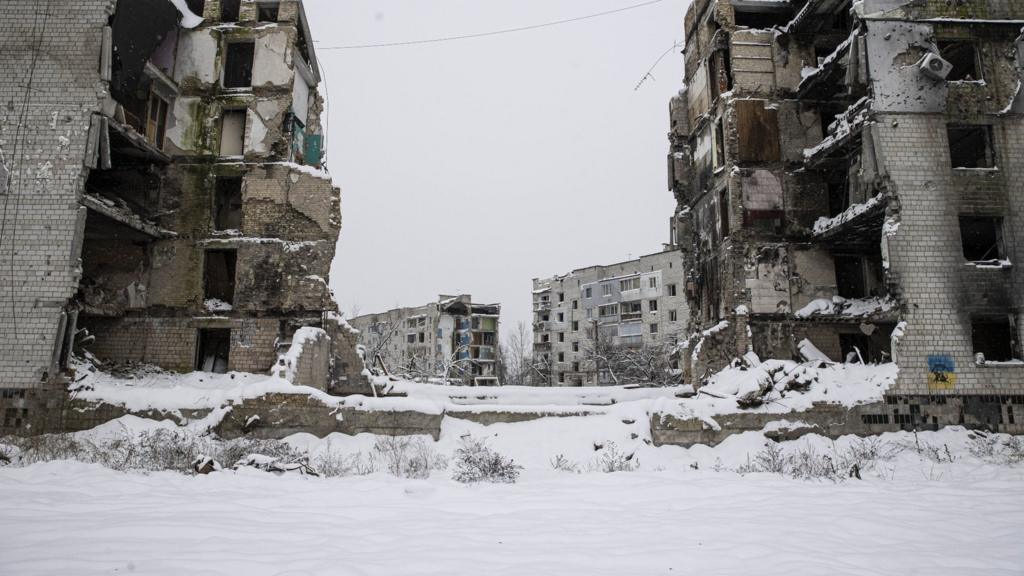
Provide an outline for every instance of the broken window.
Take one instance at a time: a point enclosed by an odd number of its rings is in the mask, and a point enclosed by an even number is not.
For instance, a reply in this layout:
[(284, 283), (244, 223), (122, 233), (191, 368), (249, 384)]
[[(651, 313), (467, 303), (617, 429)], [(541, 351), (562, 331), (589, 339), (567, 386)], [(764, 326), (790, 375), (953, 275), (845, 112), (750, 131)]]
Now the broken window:
[(238, 110), (227, 110), (223, 112), (221, 123), (221, 129), (220, 156), (241, 156), (244, 152), (244, 139), (246, 120), (246, 109)]
[(226, 22), (236, 22), (239, 20), (240, 10), (240, 0), (220, 0), (221, 21)]
[(674, 309), (669, 311), (669, 321), (670, 321), (674, 322), (678, 320), (678, 317), (677, 310), (674, 310)]
[(780, 160), (780, 151), (778, 123), (778, 110), (765, 107), (766, 102), (762, 100), (738, 100), (734, 102), (736, 115), (737, 151), (739, 161), (763, 162), (776, 161)]
[(971, 262), (978, 262), (1000, 260), (1004, 259), (1002, 241), (1002, 219), (998, 217), (961, 216), (959, 220), (964, 258)]
[(565, 359), (564, 352), (559, 352), (557, 356), (558, 360), (558, 362), (564, 362)]
[(560, 302), (564, 302), (565, 297), (564, 293), (561, 293), (561, 291), (558, 295), (558, 301)]
[(572, 351), (575, 352), (579, 352), (580, 348), (579, 346), (579, 342), (573, 342), (572, 345)]
[(985, 125), (948, 125), (947, 130), (952, 168), (989, 168), (994, 167), (994, 155), (992, 145), (991, 126)]
[(649, 300), (648, 305), (649, 311), (654, 312), (658, 310), (658, 301), (656, 300)]
[(789, 21), (792, 12), (788, 9), (784, 10), (771, 9), (759, 6), (755, 1), (755, 6), (746, 7), (748, 6), (739, 7), (733, 3), (735, 23), (736, 27), (744, 27), (756, 29), (769, 29), (775, 26), (781, 26), (785, 24)]
[(573, 301), (572, 299), (572, 309), (578, 309), (578, 300), (574, 299)]
[(558, 315), (557, 316), (558, 322), (564, 322), (564, 313), (560, 312), (556, 314)]
[(560, 343), (565, 341), (565, 333), (563, 332), (559, 332), (558, 335), (558, 340)]
[(982, 79), (979, 55), (976, 45), (972, 42), (958, 41), (938, 41), (938, 46), (941, 57), (952, 64), (952, 69), (947, 76), (946, 81), (969, 81)]
[(409, 333), (411, 334), (407, 334), (407, 343), (411, 344), (416, 342), (416, 334), (414, 333)]
[(592, 296), (592, 289), (591, 287), (587, 287), (584, 291), (584, 297), (587, 298), (591, 298)]
[(228, 372), (230, 348), (230, 329), (200, 329), (198, 336), (196, 370), (205, 372), (222, 373)]
[(275, 2), (262, 2), (258, 4), (258, 20), (261, 22), (277, 22), (279, 13), (279, 3)]
[(220, 177), (216, 179), (214, 220), (215, 230), (237, 230), (241, 229), (242, 207), (242, 179), (238, 177)]
[(619, 309), (618, 304), (608, 304), (610, 305), (599, 306), (599, 316), (605, 317), (608, 316), (614, 316), (618, 314)]
[(867, 296), (864, 266), (862, 258), (855, 256), (835, 256), (834, 261), (836, 282), (838, 295), (844, 298), (862, 298)]
[(1014, 317), (1007, 316), (992, 316), (972, 317), (971, 322), (973, 348), (974, 354), (983, 354), (986, 361), (1008, 361), (1020, 357), (1016, 324)]
[(230, 304), (234, 303), (235, 283), (235, 277), (237, 254), (236, 250), (209, 250), (205, 252), (204, 273), (204, 294), (206, 300), (215, 299)]
[(709, 81), (712, 101), (721, 94), (730, 90), (732, 86), (732, 81), (729, 67), (728, 54), (728, 50), (718, 50), (709, 57)]
[(657, 323), (653, 323), (649, 325), (649, 329), (651, 334), (655, 334), (658, 333), (659, 328)]
[(677, 294), (677, 285), (673, 283), (674, 284), (671, 284), (667, 285), (667, 295), (670, 296), (676, 296)]
[(871, 357), (870, 350), (870, 338), (864, 334), (850, 333), (839, 334), (840, 353), (842, 357), (841, 361), (850, 363), (855, 362), (860, 362), (863, 358), (865, 362)]
[(151, 92), (149, 98), (145, 134), (147, 139), (150, 143), (158, 148), (162, 149), (166, 127), (166, 120), (168, 108), (168, 104), (166, 100), (158, 96), (155, 92)]
[(225, 88), (244, 88), (251, 87), (252, 83), (253, 62), (254, 56), (254, 42), (232, 42), (227, 44), (226, 52), (223, 84)]
[(728, 189), (724, 188), (719, 191), (719, 210), (720, 232), (721, 230), (720, 238), (724, 239), (728, 237), (730, 232), (730, 223), (729, 206)]
[(848, 180), (849, 174), (847, 170), (843, 169), (837, 169), (827, 171), (827, 186), (829, 210), (829, 216), (834, 217), (843, 212), (849, 205)]
[(572, 323), (572, 330), (574, 331), (578, 331), (579, 329), (579, 321), (575, 321), (575, 319)]
[(725, 159), (724, 126), (724, 119), (719, 118), (714, 127), (714, 133), (713, 137), (714, 141), (714, 152), (712, 160), (712, 166), (716, 169), (724, 165)]

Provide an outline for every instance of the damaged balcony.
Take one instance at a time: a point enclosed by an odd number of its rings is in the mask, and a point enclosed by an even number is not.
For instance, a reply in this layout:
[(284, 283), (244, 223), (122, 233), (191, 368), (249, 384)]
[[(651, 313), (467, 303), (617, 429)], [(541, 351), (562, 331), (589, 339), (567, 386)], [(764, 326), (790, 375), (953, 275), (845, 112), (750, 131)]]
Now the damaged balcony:
[(879, 243), (885, 218), (888, 199), (883, 191), (864, 202), (850, 205), (842, 212), (830, 218), (821, 217), (814, 224), (813, 235), (815, 239), (821, 241), (828, 247), (861, 250)]
[(827, 136), (818, 144), (811, 148), (804, 149), (803, 153), (805, 166), (809, 169), (817, 168), (829, 160), (848, 155), (852, 144), (859, 144), (859, 138), (865, 126), (868, 122), (871, 108), (871, 100), (865, 97), (856, 102), (840, 114), (836, 118), (827, 128)]
[(107, 199), (85, 194), (83, 201), (87, 209), (86, 222), (82, 252), (82, 275), (79, 285), (77, 299), (84, 315), (110, 317), (122, 316), (130, 310), (141, 310), (147, 306), (147, 288), (150, 265), (150, 246), (154, 239), (170, 237), (174, 234), (146, 222), (125, 207)]

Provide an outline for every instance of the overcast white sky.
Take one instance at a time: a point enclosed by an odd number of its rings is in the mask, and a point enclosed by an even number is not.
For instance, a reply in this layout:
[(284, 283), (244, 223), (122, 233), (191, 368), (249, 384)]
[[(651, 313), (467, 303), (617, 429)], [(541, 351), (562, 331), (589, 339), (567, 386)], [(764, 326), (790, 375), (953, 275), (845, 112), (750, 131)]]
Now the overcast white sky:
[(659, 251), (668, 237), (668, 220), (675, 204), (666, 186), (668, 99), (681, 88), (682, 59), (677, 50), (666, 56), (638, 92), (633, 89), (653, 61), (681, 37), (686, 0), (671, 0), (621, 13), (532, 31), (427, 45), (353, 50), (324, 50), (332, 46), (411, 40), (481, 32), (580, 16), (635, 4), (640, 0), (305, 0), (329, 94), (328, 166), (342, 190), (343, 226), (330, 281), (345, 312), (367, 313), (426, 303), (441, 293), (471, 293), (476, 301), (502, 303), (503, 333), (530, 317), (532, 279)]

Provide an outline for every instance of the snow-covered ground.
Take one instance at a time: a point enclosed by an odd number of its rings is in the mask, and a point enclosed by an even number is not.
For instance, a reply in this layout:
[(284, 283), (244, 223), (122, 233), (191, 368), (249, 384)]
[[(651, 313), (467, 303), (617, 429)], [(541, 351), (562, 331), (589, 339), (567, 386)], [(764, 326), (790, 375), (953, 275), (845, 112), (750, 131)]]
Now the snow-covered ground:
[[(762, 455), (766, 440), (759, 432), (736, 435), (715, 447), (654, 447), (631, 439), (623, 426), (610, 438), (603, 417), (565, 417), (487, 427), (448, 418), (433, 450), (450, 457), (461, 436), (472, 433), (525, 467), (518, 483), (462, 485), (450, 479), (450, 470), (435, 471), (428, 480), (399, 479), (382, 471), (362, 476), (323, 478), (242, 469), (195, 476), (168, 472), (126, 473), (70, 461), (0, 467), (0, 574), (7, 576), (121, 574), (172, 575), (334, 575), (468, 574), (650, 575), (660, 574), (771, 575), (1020, 575), (1024, 564), (1020, 533), (1024, 523), (1024, 465), (996, 464), (971, 452), (969, 432), (956, 428), (921, 434), (887, 434), (880, 440), (889, 454), (862, 471), (862, 480), (799, 480), (776, 474), (735, 472)], [(316, 454), (372, 452), (376, 437), (332, 435), (325, 439), (296, 434), (288, 442)], [(811, 435), (779, 446), (788, 454), (841, 454), (862, 441), (848, 436), (835, 441)], [(635, 472), (600, 473), (587, 463), (608, 451), (611, 441), (633, 457)], [(127, 417), (90, 433), (93, 437), (169, 426)], [(554, 471), (550, 462), (559, 453), (580, 472)]]

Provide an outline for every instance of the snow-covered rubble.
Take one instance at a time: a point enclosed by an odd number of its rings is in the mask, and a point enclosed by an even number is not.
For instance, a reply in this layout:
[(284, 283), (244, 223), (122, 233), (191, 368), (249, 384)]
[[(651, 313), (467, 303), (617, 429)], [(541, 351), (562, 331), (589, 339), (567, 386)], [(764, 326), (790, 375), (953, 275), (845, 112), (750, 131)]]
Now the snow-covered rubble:
[[(831, 402), (849, 406), (881, 400), (883, 392), (896, 380), (896, 365), (834, 364), (818, 360), (800, 364), (792, 361), (768, 360), (754, 362), (748, 361), (715, 374), (693, 397), (694, 388), (688, 385), (665, 387), (617, 386), (599, 387), (463, 387), (376, 378), (376, 386), (388, 396), (378, 398), (359, 395), (336, 397), (309, 387), (292, 385), (286, 378), (242, 373), (217, 374), (203, 373), (176, 374), (155, 370), (142, 370), (129, 377), (107, 374), (82, 361), (78, 361), (78, 378), (72, 387), (75, 398), (124, 406), (132, 411), (158, 410), (173, 412), (188, 409), (230, 409), (231, 405), (272, 393), (305, 394), (316, 398), (328, 406), (365, 410), (414, 411), (428, 414), (498, 412), (550, 415), (610, 415), (627, 419), (646, 420), (653, 414), (666, 413), (681, 417), (707, 418), (747, 410), (774, 413), (807, 410), (816, 402)], [(755, 399), (753, 393), (765, 393)]]
[(891, 297), (876, 297), (856, 299), (849, 299), (837, 296), (830, 298), (823, 298), (814, 300), (795, 312), (795, 316), (799, 318), (807, 318), (815, 316), (837, 316), (853, 318), (869, 316), (886, 312), (894, 309), (897, 304)]

